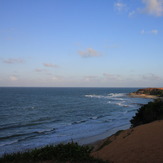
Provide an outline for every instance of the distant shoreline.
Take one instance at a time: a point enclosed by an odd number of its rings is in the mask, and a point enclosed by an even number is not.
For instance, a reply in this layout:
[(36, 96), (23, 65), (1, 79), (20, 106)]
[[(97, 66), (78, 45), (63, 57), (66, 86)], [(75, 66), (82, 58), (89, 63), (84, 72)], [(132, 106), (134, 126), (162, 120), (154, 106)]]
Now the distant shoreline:
[(134, 93), (130, 93), (129, 95), (130, 97), (141, 98), (148, 98), (155, 99), (160, 98), (158, 96), (154, 95), (140, 94)]
[(143, 89), (139, 89), (135, 92), (129, 94), (129, 96), (133, 97), (144, 98), (151, 98), (152, 99), (163, 98), (163, 88), (145, 88)]

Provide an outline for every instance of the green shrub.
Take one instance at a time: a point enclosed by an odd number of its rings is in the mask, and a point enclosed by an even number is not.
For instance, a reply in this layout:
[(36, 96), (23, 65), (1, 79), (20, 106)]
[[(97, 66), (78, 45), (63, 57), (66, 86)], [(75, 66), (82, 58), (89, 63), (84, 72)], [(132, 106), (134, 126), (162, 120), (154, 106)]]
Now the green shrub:
[(36, 162), (37, 163), (42, 161), (51, 160), (52, 160), (57, 163), (61, 162), (80, 163), (84, 162), (87, 163), (105, 163), (107, 162), (91, 157), (90, 155), (92, 148), (91, 148), (88, 146), (81, 146), (76, 143), (72, 143), (74, 142), (66, 144), (61, 144), (54, 146), (48, 146), (41, 148), (32, 150), (27, 152), (21, 153), (22, 152), (10, 154), (5, 155), (1, 158), (0, 159), (0, 163), (2, 162), (3, 163), (32, 163)]
[(131, 127), (135, 127), (139, 125), (149, 123), (156, 120), (160, 120), (163, 119), (163, 101), (159, 99), (158, 99), (153, 102), (149, 102), (148, 104), (144, 105), (139, 109), (138, 110), (138, 111), (134, 117), (130, 120), (131, 124)]
[(134, 93), (139, 94), (143, 94), (152, 95), (160, 97), (163, 97), (163, 90), (158, 88), (148, 88), (144, 89), (140, 89)]

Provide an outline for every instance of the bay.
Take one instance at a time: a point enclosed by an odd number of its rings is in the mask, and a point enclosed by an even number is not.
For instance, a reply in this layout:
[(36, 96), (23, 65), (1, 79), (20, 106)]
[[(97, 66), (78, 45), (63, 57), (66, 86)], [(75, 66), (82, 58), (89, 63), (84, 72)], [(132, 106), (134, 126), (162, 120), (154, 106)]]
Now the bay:
[(0, 154), (16, 152), (43, 146), (50, 144), (57, 144), (62, 142), (75, 141), (83, 144), (86, 143), (90, 143), (101, 138), (100, 135), (108, 136), (114, 131), (127, 128), (130, 126), (130, 120), (135, 114), (138, 108), (143, 104), (148, 103), (152, 99), (138, 98), (132, 98), (127, 94), (135, 91), (140, 88), (17, 88), (11, 87), (1, 88), (0, 89)]

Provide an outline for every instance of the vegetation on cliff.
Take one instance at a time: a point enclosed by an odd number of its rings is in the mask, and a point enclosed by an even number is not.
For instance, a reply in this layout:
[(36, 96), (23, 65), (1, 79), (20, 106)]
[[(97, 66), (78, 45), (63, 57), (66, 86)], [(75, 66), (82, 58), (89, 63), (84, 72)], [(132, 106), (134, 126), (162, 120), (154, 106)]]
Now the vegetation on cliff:
[(36, 149), (22, 153), (22, 152), (4, 155), (1, 159), (0, 157), (0, 162), (7, 163), (39, 163), (49, 161), (55, 163), (62, 163), (66, 162), (73, 163), (83, 163), (81, 162), (88, 163), (108, 163), (105, 161), (103, 161), (99, 159), (96, 159), (89, 155), (92, 149), (88, 146), (81, 146), (76, 143), (72, 143), (74, 142), (66, 144), (61, 144), (54, 146), (47, 146), (42, 148)]
[(163, 88), (147, 88), (143, 89), (139, 89), (138, 91), (134, 92), (135, 94), (139, 95), (144, 94), (149, 95), (153, 95), (159, 97), (163, 97)]
[(158, 99), (153, 102), (149, 102), (148, 104), (144, 105), (140, 108), (138, 110), (135, 116), (130, 120), (131, 124), (131, 127), (136, 127), (136, 126), (152, 122), (152, 121), (161, 120), (163, 119), (163, 101), (160, 99)]

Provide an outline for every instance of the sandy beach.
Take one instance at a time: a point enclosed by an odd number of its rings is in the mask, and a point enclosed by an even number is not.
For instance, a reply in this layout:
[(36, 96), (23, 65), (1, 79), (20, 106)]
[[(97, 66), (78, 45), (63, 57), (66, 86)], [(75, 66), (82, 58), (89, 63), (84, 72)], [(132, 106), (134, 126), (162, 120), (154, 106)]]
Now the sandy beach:
[(104, 160), (108, 160), (115, 163), (162, 163), (163, 161), (163, 120), (159, 121), (157, 121), (147, 124), (136, 127), (132, 129), (125, 130), (110, 137), (102, 141), (97, 143), (95, 147), (96, 151), (92, 153), (93, 156)]

